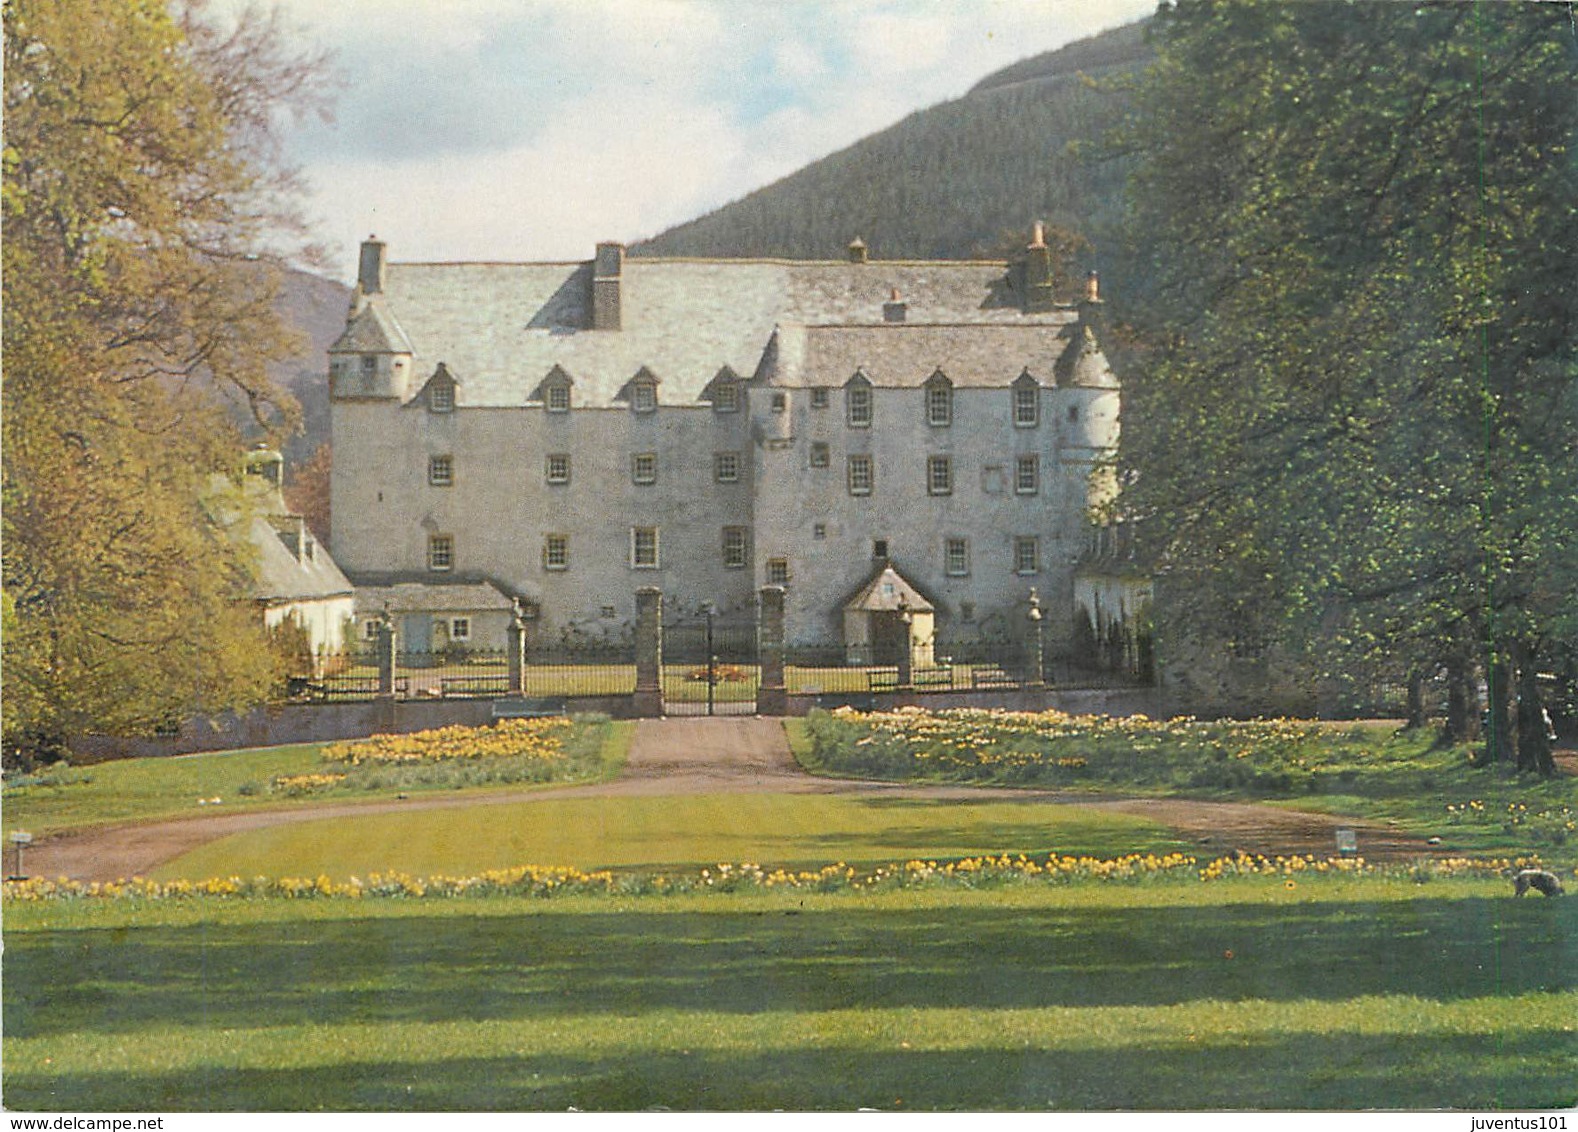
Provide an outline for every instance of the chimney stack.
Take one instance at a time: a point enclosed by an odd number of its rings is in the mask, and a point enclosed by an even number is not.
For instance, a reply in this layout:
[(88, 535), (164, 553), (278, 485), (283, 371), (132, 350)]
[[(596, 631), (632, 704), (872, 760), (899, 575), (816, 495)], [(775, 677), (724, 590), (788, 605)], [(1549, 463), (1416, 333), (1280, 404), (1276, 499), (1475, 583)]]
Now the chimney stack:
[(384, 285), (385, 243), (370, 235), (361, 245), (358, 278), (358, 289), (365, 295), (381, 293)]
[(883, 309), (884, 321), (892, 323), (906, 322), (907, 317), (907, 304), (901, 297), (898, 288), (892, 288), (890, 298), (884, 305)]
[(1025, 268), (1026, 295), (1025, 308), (1027, 312), (1049, 312), (1053, 306), (1051, 260), (1042, 222), (1036, 221), (1033, 227), (1032, 239), (1028, 247)]
[(864, 264), (868, 262), (868, 248), (864, 241), (858, 236), (848, 245), (847, 252), (848, 261), (852, 264)]
[(592, 293), (592, 330), (621, 330), (621, 293), (622, 271), (625, 249), (621, 243), (606, 242), (597, 244), (593, 268)]

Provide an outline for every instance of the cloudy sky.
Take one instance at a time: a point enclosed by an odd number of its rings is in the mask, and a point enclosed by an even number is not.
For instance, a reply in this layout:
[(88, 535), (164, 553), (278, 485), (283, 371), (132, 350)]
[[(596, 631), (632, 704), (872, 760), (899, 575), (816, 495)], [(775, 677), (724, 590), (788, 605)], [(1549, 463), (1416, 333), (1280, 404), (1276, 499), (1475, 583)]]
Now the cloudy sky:
[(1154, 11), (1153, 0), (340, 0), (285, 0), (284, 11), (303, 37), (333, 51), (342, 87), (333, 124), (304, 126), (292, 136), (292, 152), (313, 186), (310, 207), (336, 276), (351, 278), (356, 244), (371, 232), (387, 240), (394, 259), (581, 259), (598, 239), (638, 240), (731, 201), (927, 106), (959, 96), (993, 69)]

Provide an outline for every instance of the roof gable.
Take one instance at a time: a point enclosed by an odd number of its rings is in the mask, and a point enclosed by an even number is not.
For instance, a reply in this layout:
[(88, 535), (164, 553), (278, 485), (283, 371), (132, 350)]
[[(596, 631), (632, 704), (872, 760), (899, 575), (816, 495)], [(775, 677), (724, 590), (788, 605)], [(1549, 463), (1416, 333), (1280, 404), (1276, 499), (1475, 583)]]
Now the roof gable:
[(411, 343), (399, 323), (390, 312), (385, 311), (381, 303), (369, 302), (349, 320), (346, 329), (329, 348), (329, 353), (414, 353)]
[(890, 564), (883, 563), (868, 582), (859, 589), (843, 606), (844, 611), (861, 612), (886, 612), (904, 609), (913, 612), (934, 612), (934, 605)]

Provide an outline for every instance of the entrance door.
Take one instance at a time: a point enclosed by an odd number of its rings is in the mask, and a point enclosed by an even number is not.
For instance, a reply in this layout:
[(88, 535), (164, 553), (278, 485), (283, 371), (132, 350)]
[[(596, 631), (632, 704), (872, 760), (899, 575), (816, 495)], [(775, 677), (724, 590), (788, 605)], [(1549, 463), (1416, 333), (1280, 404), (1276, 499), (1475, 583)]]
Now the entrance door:
[(424, 614), (408, 614), (402, 617), (399, 632), (399, 645), (401, 651), (416, 654), (427, 654), (432, 652), (432, 615)]
[(895, 611), (871, 612), (872, 651), (874, 664), (888, 666), (899, 665), (905, 649), (910, 645), (910, 625), (902, 620), (901, 614)]

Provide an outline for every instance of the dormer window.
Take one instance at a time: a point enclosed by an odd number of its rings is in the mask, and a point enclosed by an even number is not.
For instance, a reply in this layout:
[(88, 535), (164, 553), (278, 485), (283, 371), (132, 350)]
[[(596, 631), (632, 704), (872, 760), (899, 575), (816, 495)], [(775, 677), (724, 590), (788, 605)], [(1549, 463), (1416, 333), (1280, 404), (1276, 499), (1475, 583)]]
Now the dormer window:
[(726, 412), (730, 413), (738, 411), (739, 405), (739, 387), (730, 381), (716, 386), (713, 391), (712, 406), (715, 412)]
[(428, 406), (430, 411), (436, 413), (451, 413), (455, 407), (454, 386), (443, 381), (430, 386), (428, 393)]
[(568, 412), (571, 405), (571, 393), (569, 385), (564, 383), (557, 383), (547, 387), (545, 393), (545, 406), (548, 412)]
[(657, 395), (655, 383), (647, 381), (635, 383), (631, 389), (630, 404), (633, 411), (639, 413), (650, 413), (655, 411), (657, 407)]
[(1013, 422), (1016, 427), (1027, 428), (1035, 427), (1039, 424), (1040, 388), (1026, 371), (1016, 380), (1012, 388), (1012, 406)]
[(863, 373), (857, 372), (845, 388), (847, 426), (853, 428), (866, 428), (871, 426), (873, 414), (873, 405), (872, 390), (870, 383)]
[(948, 427), (952, 420), (953, 388), (947, 378), (939, 371), (927, 383), (924, 391), (927, 424), (933, 427)]

